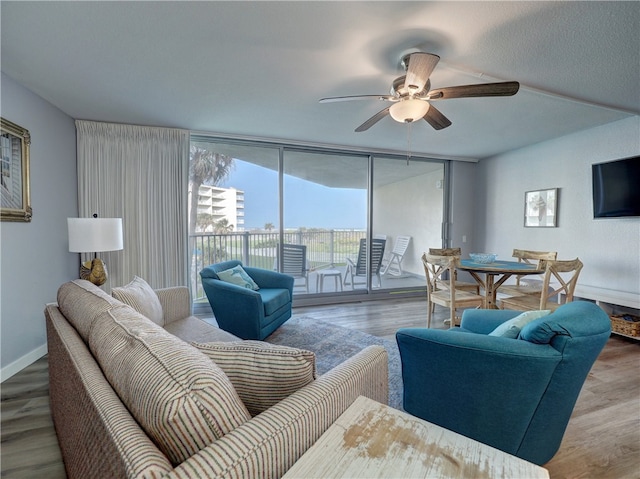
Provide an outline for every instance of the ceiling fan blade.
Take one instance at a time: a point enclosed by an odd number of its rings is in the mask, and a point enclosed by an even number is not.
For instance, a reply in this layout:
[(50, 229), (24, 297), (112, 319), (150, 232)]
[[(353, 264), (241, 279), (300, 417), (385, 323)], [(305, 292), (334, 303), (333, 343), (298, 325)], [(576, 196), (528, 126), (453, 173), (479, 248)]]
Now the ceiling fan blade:
[(451, 121), (447, 118), (438, 110), (431, 104), (430, 107), (426, 114), (423, 118), (436, 130), (440, 130), (445, 128), (451, 125)]
[[(438, 62), (440, 57), (436, 55), (428, 53), (413, 53), (408, 56), (408, 63), (406, 76), (404, 86), (409, 92), (419, 92), (423, 90), (430, 76)], [(407, 61), (405, 56), (405, 62)]]
[(362, 132), (367, 130), (383, 118), (389, 114), (390, 107), (386, 107), (388, 108), (383, 109), (367, 120), (365, 122), (355, 129), (355, 132)]
[(430, 90), (427, 97), (429, 100), (450, 99), (454, 98), (477, 97), (506, 96), (511, 96), (517, 93), (519, 89), (519, 82), (515, 81), (505, 82), (456, 86)]
[(397, 98), (389, 95), (357, 95), (353, 96), (333, 97), (324, 98), (320, 99), (318, 103), (325, 103), (346, 101), (357, 100), (366, 100), (373, 99), (389, 101), (397, 101)]

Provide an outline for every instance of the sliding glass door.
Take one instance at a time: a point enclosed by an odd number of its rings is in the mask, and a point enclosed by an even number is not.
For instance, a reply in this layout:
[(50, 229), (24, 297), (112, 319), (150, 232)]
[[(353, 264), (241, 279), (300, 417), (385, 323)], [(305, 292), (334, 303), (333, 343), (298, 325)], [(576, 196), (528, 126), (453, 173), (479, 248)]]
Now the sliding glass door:
[(424, 288), (424, 270), (420, 256), (431, 247), (442, 248), (442, 227), (445, 204), (444, 190), (445, 180), (444, 162), (412, 160), (376, 156), (373, 163), (372, 208), (373, 215), (372, 226), (373, 236), (386, 239), (385, 250), (379, 277), (375, 278), (374, 287), (381, 281), (381, 290), (391, 290)]
[(284, 148), (283, 188), (284, 242), (302, 245), (306, 253), (307, 271), (306, 286), (303, 281), (297, 282), (296, 292), (313, 294), (320, 293), (337, 293), (353, 289), (354, 283), (349, 277), (345, 286), (345, 276), (353, 260), (357, 260), (360, 239), (366, 237), (367, 227), (368, 156), (325, 152), (315, 152)]
[(278, 242), (279, 208), (279, 148), (246, 145), (195, 137), (191, 142), (189, 200), (190, 216), (190, 232), (191, 286), (194, 303), (208, 304), (200, 283), (199, 273), (205, 266), (233, 259), (240, 260), (245, 265), (268, 269), (274, 269)]
[(249, 266), (282, 271), (296, 277), (294, 295), (305, 304), (333, 301), (336, 296), (358, 296), (394, 292), (421, 292), (426, 287), (420, 257), (427, 248), (442, 246), (441, 235), (445, 201), (445, 170), (443, 162), (414, 159), (408, 162), (400, 157), (287, 145), (221, 139), (193, 135), (191, 145), (189, 194), (191, 285), (195, 304), (208, 305), (200, 284), (199, 272), (205, 266), (234, 258)]

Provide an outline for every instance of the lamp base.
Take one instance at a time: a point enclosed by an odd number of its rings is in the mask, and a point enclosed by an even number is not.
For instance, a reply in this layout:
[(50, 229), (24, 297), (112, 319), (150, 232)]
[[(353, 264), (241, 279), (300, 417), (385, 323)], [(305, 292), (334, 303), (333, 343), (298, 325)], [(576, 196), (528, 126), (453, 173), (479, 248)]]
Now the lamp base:
[(87, 261), (82, 263), (80, 271), (80, 278), (91, 282), (97, 286), (101, 286), (106, 282), (108, 275), (106, 266), (102, 260), (98, 258), (96, 258), (91, 261)]

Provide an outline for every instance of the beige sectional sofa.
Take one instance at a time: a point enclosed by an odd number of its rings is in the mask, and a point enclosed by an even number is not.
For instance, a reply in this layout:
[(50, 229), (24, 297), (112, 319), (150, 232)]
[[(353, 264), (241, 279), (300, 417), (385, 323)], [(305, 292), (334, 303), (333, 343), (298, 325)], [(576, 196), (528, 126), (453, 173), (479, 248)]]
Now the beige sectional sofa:
[[(363, 395), (384, 403), (388, 400), (388, 360), (384, 347), (370, 346), (322, 376), (316, 377), (311, 353), (252, 341), (246, 342), (190, 315), (190, 298), (187, 288), (170, 288), (156, 291), (155, 310), (147, 311), (148, 302), (128, 298), (126, 290), (120, 292), (127, 305), (86, 281), (78, 280), (61, 285), (57, 303), (47, 305), (45, 309), (49, 354), (51, 410), (68, 478), (106, 477), (113, 478), (210, 478), (217, 477), (274, 478), (282, 476), (356, 398)], [(254, 367), (269, 367), (269, 374), (255, 373)], [(270, 389), (266, 381), (282, 381)], [(264, 390), (270, 394), (256, 398)], [(278, 377), (282, 368), (284, 380)]]

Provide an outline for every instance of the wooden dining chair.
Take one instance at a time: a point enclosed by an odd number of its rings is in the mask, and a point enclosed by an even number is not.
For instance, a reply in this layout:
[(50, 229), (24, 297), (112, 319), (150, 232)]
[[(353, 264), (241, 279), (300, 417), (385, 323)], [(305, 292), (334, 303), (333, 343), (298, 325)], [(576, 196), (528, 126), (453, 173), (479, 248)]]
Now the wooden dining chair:
[[(549, 310), (554, 311), (562, 304), (573, 301), (575, 289), (580, 272), (583, 267), (583, 263), (577, 258), (573, 260), (552, 260), (546, 261), (546, 267), (541, 291), (539, 295), (528, 294), (500, 299), (499, 304), (501, 309), (507, 309), (524, 311), (531, 310)], [(561, 304), (561, 293), (564, 294), (564, 299)]]
[[(427, 283), (427, 327), (430, 327), (434, 306), (436, 304), (450, 309), (450, 324), (452, 328), (458, 323), (456, 313), (456, 308), (482, 307), (484, 303), (484, 298), (477, 294), (457, 289), (457, 285), (455, 277), (455, 270), (456, 266), (459, 261), (459, 256), (451, 256), (431, 255), (426, 253), (422, 255), (422, 260), (425, 271)], [(443, 276), (448, 279), (449, 288), (445, 289), (436, 289), (434, 285), (439, 284), (442, 280)]]
[[(454, 275), (456, 282), (456, 289), (466, 291), (476, 294), (480, 294), (480, 288), (478, 282), (468, 282), (458, 281), (457, 276), (457, 270), (454, 270)], [(461, 257), (461, 248), (429, 248), (429, 255), (444, 256), (454, 256)], [(440, 288), (449, 289), (449, 279), (439, 279), (435, 285), (436, 289)]]
[[(502, 286), (497, 290), (500, 294), (508, 296), (519, 296), (525, 294), (541, 295), (542, 287), (542, 282), (543, 276), (540, 274), (540, 280), (533, 282), (527, 280), (521, 281), (522, 275), (517, 275), (515, 281), (515, 285), (508, 284)], [(535, 264), (542, 269), (545, 267), (546, 261), (557, 259), (557, 252), (548, 252), (527, 250), (513, 249), (512, 256), (518, 259), (519, 263)]]

